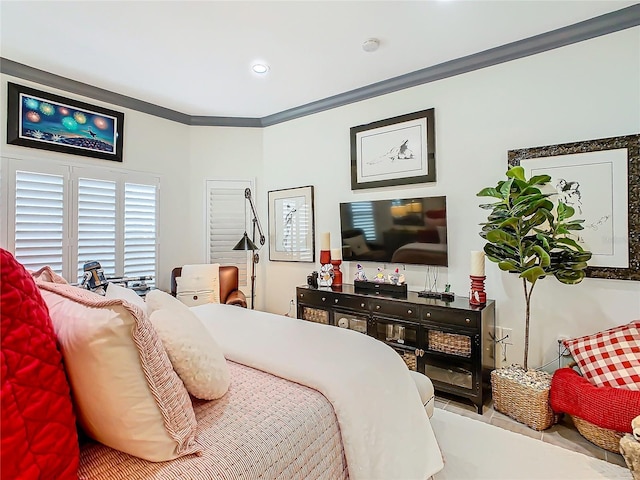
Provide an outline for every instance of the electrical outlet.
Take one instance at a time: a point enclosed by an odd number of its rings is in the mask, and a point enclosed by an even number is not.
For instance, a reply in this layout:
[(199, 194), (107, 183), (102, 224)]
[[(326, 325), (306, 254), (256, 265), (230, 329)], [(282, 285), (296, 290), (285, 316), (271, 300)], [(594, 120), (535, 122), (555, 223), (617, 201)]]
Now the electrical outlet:
[(512, 329), (496, 326), (495, 329), (495, 354), (496, 368), (500, 368), (509, 364), (508, 355), (508, 347), (513, 345), (512, 336)]

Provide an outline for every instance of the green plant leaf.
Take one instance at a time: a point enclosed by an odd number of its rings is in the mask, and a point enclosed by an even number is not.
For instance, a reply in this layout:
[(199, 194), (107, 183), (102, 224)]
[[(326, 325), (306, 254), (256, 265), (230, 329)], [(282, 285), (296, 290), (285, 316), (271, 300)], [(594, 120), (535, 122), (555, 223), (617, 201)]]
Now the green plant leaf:
[(510, 217), (503, 221), (499, 224), (499, 228), (511, 227), (514, 228), (518, 226), (520, 219), (516, 217)]
[(554, 272), (554, 276), (562, 283), (571, 285), (579, 283), (584, 279), (586, 275), (584, 271), (564, 270), (559, 270)]
[(498, 263), (498, 267), (503, 271), (514, 271), (518, 272), (521, 271), (520, 267), (513, 261), (504, 260), (499, 262)]
[(498, 189), (501, 194), (502, 194), (502, 198), (508, 198), (511, 192), (511, 187), (513, 183), (513, 179), (509, 179), (508, 181), (504, 182), (500, 185)]
[(495, 229), (487, 233), (486, 237), (488, 241), (492, 243), (497, 244), (503, 243), (512, 246), (516, 246), (518, 242), (514, 236), (501, 229)]
[(551, 262), (551, 258), (549, 254), (542, 246), (538, 245), (534, 245), (533, 248), (537, 255), (540, 260), (540, 266), (544, 268), (545, 268), (549, 266)]
[(551, 178), (549, 175), (537, 175), (530, 178), (529, 183), (531, 185), (542, 185), (547, 183), (550, 182)]
[(579, 245), (576, 241), (570, 238), (564, 237), (565, 238), (560, 238), (556, 239), (556, 242), (560, 244), (570, 246), (574, 248), (579, 251), (584, 251), (583, 247)]
[(504, 199), (504, 197), (496, 188), (492, 187), (488, 187), (483, 189), (475, 195), (481, 197), (492, 197), (502, 199)]
[(526, 180), (524, 172), (524, 168), (521, 166), (513, 166), (506, 172), (506, 176), (510, 178), (515, 178), (524, 182), (526, 182)]
[(545, 270), (539, 266), (534, 266), (524, 271), (520, 274), (520, 278), (524, 278), (528, 281), (533, 284), (540, 278), (545, 276), (546, 274)]

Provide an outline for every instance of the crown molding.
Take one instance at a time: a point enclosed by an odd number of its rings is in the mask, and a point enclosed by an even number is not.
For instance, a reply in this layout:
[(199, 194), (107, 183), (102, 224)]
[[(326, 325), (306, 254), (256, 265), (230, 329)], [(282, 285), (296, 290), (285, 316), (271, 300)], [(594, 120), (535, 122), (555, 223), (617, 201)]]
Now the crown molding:
[(12, 76), (144, 113), (187, 125), (198, 126), (265, 127), (416, 86), (428, 83), (551, 50), (630, 28), (640, 25), (640, 3), (635, 5), (565, 27), (436, 65), (366, 86), (260, 118), (238, 117), (193, 116), (54, 74), (4, 58), (0, 57), (0, 72)]

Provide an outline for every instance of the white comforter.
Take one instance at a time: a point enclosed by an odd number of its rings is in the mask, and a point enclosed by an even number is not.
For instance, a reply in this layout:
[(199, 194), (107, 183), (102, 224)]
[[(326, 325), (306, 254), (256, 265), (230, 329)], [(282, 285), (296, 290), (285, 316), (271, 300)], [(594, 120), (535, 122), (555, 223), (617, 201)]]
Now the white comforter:
[(444, 468), (441, 453), (412, 378), (399, 355), (383, 343), (357, 332), (229, 305), (207, 304), (192, 308), (221, 346), (228, 359), (313, 388), (321, 392), (333, 405), (340, 427), (351, 480), (392, 479), (426, 479)]

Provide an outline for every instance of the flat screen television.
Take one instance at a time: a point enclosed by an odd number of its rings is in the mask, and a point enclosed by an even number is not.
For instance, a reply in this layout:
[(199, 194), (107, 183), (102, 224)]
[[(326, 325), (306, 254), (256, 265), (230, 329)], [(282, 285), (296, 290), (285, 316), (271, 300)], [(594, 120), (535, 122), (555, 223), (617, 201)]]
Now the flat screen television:
[(348, 261), (448, 266), (446, 196), (441, 196), (398, 199), (349, 202), (340, 204), (341, 239), (343, 254), (343, 260)]

